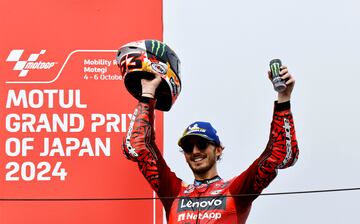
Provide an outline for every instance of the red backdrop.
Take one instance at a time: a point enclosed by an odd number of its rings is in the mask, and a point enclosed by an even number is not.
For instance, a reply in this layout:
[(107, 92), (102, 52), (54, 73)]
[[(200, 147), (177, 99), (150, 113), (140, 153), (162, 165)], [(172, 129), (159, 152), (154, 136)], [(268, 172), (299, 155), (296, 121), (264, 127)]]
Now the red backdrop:
[[(119, 0), (115, 1), (93, 1), (75, 0), (55, 1), (35, 0), (33, 1), (5, 1), (0, 9), (1, 22), (0, 81), (1, 126), (0, 151), (0, 224), (35, 223), (39, 224), (76, 223), (162, 223), (162, 208), (160, 203), (152, 200), (130, 201), (75, 201), (15, 201), (6, 199), (47, 199), (121, 198), (154, 197), (153, 192), (137, 169), (137, 165), (125, 159), (121, 151), (121, 143), (136, 102), (125, 89), (118, 69), (114, 61), (117, 48), (127, 42), (143, 39), (162, 39), (162, 0), (148, 1), (144, 0), (132, 1)], [(162, 148), (163, 130), (163, 113), (156, 111), (157, 144)]]

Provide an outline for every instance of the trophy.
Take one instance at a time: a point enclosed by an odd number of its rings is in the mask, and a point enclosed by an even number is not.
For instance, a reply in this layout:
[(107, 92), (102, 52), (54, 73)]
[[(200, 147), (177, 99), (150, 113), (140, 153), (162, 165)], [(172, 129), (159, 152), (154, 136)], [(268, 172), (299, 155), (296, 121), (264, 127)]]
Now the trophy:
[(155, 93), (155, 97), (157, 101), (155, 108), (162, 111), (169, 111), (176, 100), (181, 91), (180, 68), (180, 60), (172, 49), (163, 42), (156, 40), (143, 40), (139, 41), (131, 42), (121, 46), (117, 53), (116, 59), (127, 90), (131, 95), (137, 99), (140, 99), (142, 92), (141, 79), (153, 79), (157, 73), (161, 76), (162, 80)]

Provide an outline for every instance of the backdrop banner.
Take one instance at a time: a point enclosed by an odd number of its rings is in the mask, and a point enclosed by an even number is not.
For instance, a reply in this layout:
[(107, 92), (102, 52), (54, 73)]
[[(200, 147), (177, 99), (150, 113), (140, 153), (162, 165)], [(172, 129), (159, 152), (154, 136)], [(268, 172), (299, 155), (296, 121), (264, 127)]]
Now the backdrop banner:
[[(155, 39), (162, 40), (162, 0), (148, 1), (144, 0), (132, 1), (93, 1), (75, 0), (55, 1), (36, 0), (32, 1), (5, 1), (0, 10), (1, 27), (0, 76), (1, 133), (0, 144), (0, 224), (10, 224), (31, 223), (42, 224), (149, 223), (162, 223), (162, 206), (158, 200), (121, 200), (128, 198), (151, 198), (155, 196), (149, 185), (138, 170), (137, 164), (129, 161), (122, 155), (121, 144), (137, 102), (125, 89), (115, 58), (118, 47), (128, 42), (143, 39)], [(163, 149), (163, 112), (156, 111), (157, 144)], [(118, 200), (98, 200), (100, 199), (120, 199)]]

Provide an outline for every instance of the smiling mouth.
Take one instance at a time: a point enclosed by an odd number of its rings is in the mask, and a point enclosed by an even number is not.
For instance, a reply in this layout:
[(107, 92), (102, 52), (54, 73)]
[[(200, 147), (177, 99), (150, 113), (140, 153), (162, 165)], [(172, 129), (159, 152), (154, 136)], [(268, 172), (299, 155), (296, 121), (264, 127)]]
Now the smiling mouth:
[(206, 158), (200, 157), (193, 159), (194, 162), (198, 162), (204, 160)]

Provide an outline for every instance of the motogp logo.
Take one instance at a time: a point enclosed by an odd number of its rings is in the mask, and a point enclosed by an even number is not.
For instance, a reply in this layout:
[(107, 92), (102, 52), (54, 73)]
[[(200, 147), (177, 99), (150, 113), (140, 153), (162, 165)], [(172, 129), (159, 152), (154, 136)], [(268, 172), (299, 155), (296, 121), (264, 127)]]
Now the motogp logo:
[(16, 62), (13, 68), (14, 71), (20, 71), (18, 77), (25, 77), (27, 76), (29, 71), (32, 70), (47, 70), (52, 68), (56, 63), (54, 62), (48, 62), (38, 61), (38, 59), (41, 55), (45, 54), (46, 50), (42, 50), (38, 53), (29, 54), (31, 55), (26, 59), (28, 60), (20, 60), (20, 59), (23, 54), (24, 50), (22, 49), (15, 49), (10, 52), (6, 60), (8, 62)]

